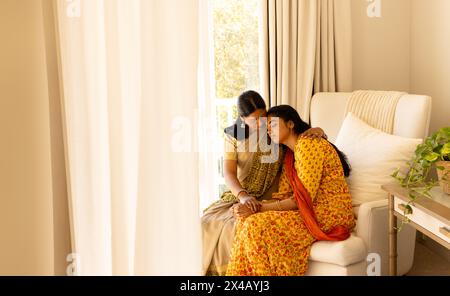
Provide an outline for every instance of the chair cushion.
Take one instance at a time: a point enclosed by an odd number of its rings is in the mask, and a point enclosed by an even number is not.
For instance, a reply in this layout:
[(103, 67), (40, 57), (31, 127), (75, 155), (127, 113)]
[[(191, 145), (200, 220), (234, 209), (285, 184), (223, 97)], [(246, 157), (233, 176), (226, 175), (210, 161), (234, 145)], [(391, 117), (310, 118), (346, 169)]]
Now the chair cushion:
[(351, 237), (344, 241), (334, 242), (327, 241), (323, 241), (315, 242), (312, 246), (309, 260), (312, 261), (321, 262), (339, 265), (344, 267), (353, 264), (366, 260), (367, 254), (366, 247), (364, 241), (360, 238), (352, 234)]
[(352, 168), (352, 172), (347, 180), (352, 198), (353, 205), (359, 205), (365, 202), (369, 202), (386, 199), (387, 193), (381, 189), (381, 185), (394, 182), (396, 181), (390, 175), (398, 168), (404, 168), (406, 162), (411, 159), (417, 146), (422, 143), (422, 139), (405, 138), (388, 134), (372, 127), (351, 113), (349, 113), (344, 121), (335, 143), (338, 148), (347, 155), (349, 161)]

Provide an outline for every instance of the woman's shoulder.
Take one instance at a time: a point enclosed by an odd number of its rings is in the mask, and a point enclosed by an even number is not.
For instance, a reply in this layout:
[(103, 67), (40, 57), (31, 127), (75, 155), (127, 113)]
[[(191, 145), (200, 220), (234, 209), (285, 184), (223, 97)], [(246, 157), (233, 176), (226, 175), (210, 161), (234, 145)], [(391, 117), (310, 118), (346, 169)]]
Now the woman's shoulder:
[(248, 147), (249, 143), (248, 145), (249, 140), (245, 139), (239, 140), (230, 135), (225, 134), (224, 139), (224, 153), (225, 159), (229, 159), (242, 161), (244, 162), (248, 160), (254, 153), (254, 152), (249, 151)]
[(227, 134), (228, 133), (224, 133), (224, 140), (228, 142), (235, 143), (237, 142), (237, 139), (231, 135)]
[(300, 151), (311, 150), (311, 149), (318, 150), (325, 150), (332, 146), (331, 145), (327, 140), (323, 138), (319, 139), (315, 139), (309, 138), (299, 137), (298, 142), (297, 140), (296, 150)]
[(248, 142), (249, 140), (248, 138), (238, 139), (235, 137), (231, 135), (225, 133), (223, 139), (224, 137), (224, 141), (227, 142), (231, 143), (237, 146), (238, 145), (242, 145)]

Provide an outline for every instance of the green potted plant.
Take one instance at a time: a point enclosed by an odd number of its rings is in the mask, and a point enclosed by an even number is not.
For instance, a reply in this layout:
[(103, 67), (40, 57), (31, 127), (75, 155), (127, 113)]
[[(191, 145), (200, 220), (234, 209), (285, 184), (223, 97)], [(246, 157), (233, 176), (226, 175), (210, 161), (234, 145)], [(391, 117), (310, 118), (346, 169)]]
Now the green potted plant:
[[(415, 154), (411, 161), (408, 162), (407, 172), (402, 174), (398, 168), (392, 175), (400, 184), (403, 187), (408, 189), (411, 201), (407, 205), (404, 211), (405, 216), (412, 213), (412, 208), (411, 206), (420, 194), (431, 198), (430, 190), (440, 183), (442, 189), (446, 194), (450, 194), (450, 127), (444, 127), (429, 137), (421, 144), (416, 149)], [(438, 179), (432, 177), (430, 174), (433, 168), (436, 168), (438, 175)]]

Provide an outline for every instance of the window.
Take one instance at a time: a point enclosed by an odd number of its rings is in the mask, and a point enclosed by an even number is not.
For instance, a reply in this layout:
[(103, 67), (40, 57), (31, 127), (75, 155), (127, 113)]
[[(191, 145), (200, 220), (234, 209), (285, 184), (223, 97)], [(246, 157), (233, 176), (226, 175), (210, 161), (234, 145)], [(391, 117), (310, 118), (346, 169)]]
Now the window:
[(219, 98), (228, 99), (237, 97), (242, 91), (250, 88), (255, 89), (259, 89), (259, 72), (258, 65), (259, 53), (258, 42), (258, 10), (258, 0), (214, 0), (213, 12), (214, 30), (216, 97)]
[[(259, 0), (212, 0), (213, 26), (214, 65), (216, 120), (218, 129), (218, 137), (223, 138), (224, 134), (223, 132), (224, 128), (233, 124), (237, 116), (236, 99), (244, 90), (260, 91), (259, 68)], [(221, 193), (225, 188), (225, 183), (223, 179), (222, 160), (222, 156), (218, 160), (219, 187)]]

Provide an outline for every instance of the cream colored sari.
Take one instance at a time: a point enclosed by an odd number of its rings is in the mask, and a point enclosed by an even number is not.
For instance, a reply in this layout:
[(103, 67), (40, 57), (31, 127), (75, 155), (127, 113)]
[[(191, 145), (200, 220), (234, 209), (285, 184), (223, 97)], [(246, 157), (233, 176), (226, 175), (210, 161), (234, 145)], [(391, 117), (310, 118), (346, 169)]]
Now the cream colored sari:
[[(222, 195), (220, 199), (205, 210), (202, 219), (203, 241), (203, 273), (206, 275), (225, 275), (230, 257), (231, 250), (235, 233), (235, 219), (230, 208), (239, 201), (230, 191), (226, 191)], [(254, 196), (259, 200), (271, 199), (272, 193), (277, 191), (278, 187), (278, 179), (281, 172), (281, 166), (283, 157), (283, 153), (281, 149), (278, 155), (278, 160), (272, 163), (263, 163), (262, 158), (268, 156), (271, 152), (261, 152), (258, 148), (257, 152), (248, 152), (249, 140), (239, 141), (227, 135), (225, 141), (225, 148), (224, 159), (232, 160), (236, 160), (238, 167), (238, 179), (243, 187), (250, 195)]]

